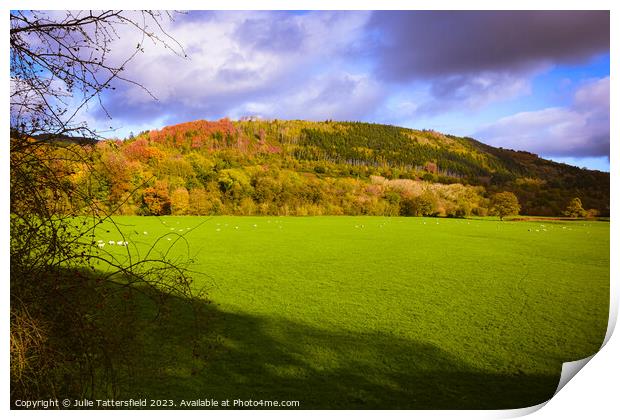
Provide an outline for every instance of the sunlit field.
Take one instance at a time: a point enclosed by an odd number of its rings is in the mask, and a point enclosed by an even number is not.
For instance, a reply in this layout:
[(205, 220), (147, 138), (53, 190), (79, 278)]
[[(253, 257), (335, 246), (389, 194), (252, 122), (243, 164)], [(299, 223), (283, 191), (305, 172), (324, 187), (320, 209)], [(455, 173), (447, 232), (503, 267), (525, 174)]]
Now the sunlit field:
[(115, 221), (123, 236), (110, 223), (97, 230), (98, 251), (119, 257), (164, 253), (180, 262), (193, 261), (195, 288), (206, 290), (210, 301), (204, 342), (209, 344), (203, 363), (196, 364), (189, 340), (193, 324), (182, 306), (171, 308), (171, 324), (135, 331), (144, 346), (135, 362), (135, 380), (123, 391), (126, 398), (298, 400), (301, 408), (513, 408), (537, 404), (550, 398), (557, 386), (562, 363), (591, 355), (600, 348), (607, 326), (609, 291), (609, 224), (605, 222), (500, 222), (496, 220), (360, 217), (116, 217)]

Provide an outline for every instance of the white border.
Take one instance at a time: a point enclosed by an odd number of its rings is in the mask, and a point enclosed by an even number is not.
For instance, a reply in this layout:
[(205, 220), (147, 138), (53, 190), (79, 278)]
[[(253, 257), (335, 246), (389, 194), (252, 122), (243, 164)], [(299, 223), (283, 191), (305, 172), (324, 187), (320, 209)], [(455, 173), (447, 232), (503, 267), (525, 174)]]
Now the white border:
[[(368, 0), (347, 1), (305, 0), (294, 1), (276, 0), (240, 0), (197, 2), (178, 0), (172, 3), (158, 0), (144, 1), (126, 1), (111, 0), (104, 2), (89, 2), (88, 7), (95, 8), (168, 9), (172, 6), (177, 9), (252, 10), (312, 10), (371, 10), (375, 9), (392, 10), (414, 9), (453, 10), (473, 9), (512, 10), (611, 10), (611, 73), (616, 75), (618, 71), (618, 43), (614, 41), (618, 34), (618, 2), (595, 0), (584, 1), (566, 0), (561, 2), (544, 0), (498, 1), (473, 0), (465, 2), (456, 0), (437, 2), (426, 1)], [(608, 342), (583, 370), (543, 407), (534, 413), (531, 418), (541, 419), (564, 418), (570, 419), (595, 418), (611, 418), (619, 412), (617, 389), (620, 362), (616, 356), (620, 351), (619, 339), (608, 334)], [(320, 412), (321, 416), (353, 416), (360, 419), (390, 416), (401, 418), (496, 418), (513, 417), (531, 412), (533, 408), (522, 410), (492, 411), (465, 411), (461, 412), (439, 411), (356, 411), (349, 413), (330, 411)], [(9, 183), (8, 142), (6, 138), (0, 144), (0, 180), (2, 187), (0, 230), (2, 237), (0, 244), (0, 255), (3, 267), (8, 267), (9, 244), (9, 212), (8, 199)], [(37, 0), (11, 1), (3, 2), (4, 13), (1, 25), (5, 48), (8, 48), (8, 9), (81, 9), (86, 6), (83, 1), (59, 1), (53, 2)], [(256, 419), (314, 418), (318, 413), (309, 411), (269, 412), (265, 411), (244, 412), (237, 411), (182, 412), (184, 416), (199, 418), (232, 418), (250, 415)], [(5, 276), (6, 288), (2, 296), (2, 313), (5, 331), (1, 338), (3, 361), (3, 379), (0, 385), (3, 392), (3, 406), (8, 412), (9, 402), (9, 330), (9, 307), (8, 276)], [(614, 325), (618, 311), (618, 261), (611, 259), (612, 306), (610, 313), (610, 327)], [(11, 411), (8, 416), (18, 418), (31, 418), (42, 414), (50, 418), (82, 418), (84, 413), (77, 412), (27, 412)], [(137, 414), (165, 418), (171, 416), (171, 412), (114, 412), (90, 411), (88, 418), (106, 418), (110, 415), (130, 418)], [(611, 169), (618, 158), (618, 123), (611, 117)], [(612, 193), (611, 198), (612, 220), (618, 217), (618, 184), (612, 171)], [(611, 221), (611, 255), (618, 255), (619, 225)], [(611, 76), (611, 116), (618, 108), (617, 84)], [(2, 103), (3, 114), (2, 123), (3, 132), (8, 134), (9, 103), (6, 99)], [(8, 54), (6, 50), (2, 56), (4, 87), (8, 93)]]

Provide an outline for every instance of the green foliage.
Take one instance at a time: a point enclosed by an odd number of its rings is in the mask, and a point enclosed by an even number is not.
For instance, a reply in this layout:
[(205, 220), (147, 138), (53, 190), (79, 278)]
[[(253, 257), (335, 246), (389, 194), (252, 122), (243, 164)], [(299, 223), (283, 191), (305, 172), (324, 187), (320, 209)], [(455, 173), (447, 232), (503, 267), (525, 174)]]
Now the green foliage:
[(510, 215), (516, 215), (520, 212), (520, 207), (519, 202), (517, 198), (514, 193), (508, 192), (495, 193), (491, 198), (491, 213), (499, 216), (500, 220), (503, 220), (504, 217)]
[(563, 212), (565, 216), (574, 218), (581, 217), (585, 217), (587, 214), (583, 207), (580, 199), (576, 197), (571, 200), (568, 204), (564, 212)]
[[(609, 212), (609, 174), (584, 170), (543, 160), (529, 153), (493, 148), (471, 139), (445, 135), (432, 131), (419, 131), (384, 125), (346, 122), (272, 121), (250, 121), (234, 122), (226, 119), (214, 122), (197, 121), (146, 132), (126, 141), (109, 141), (83, 147), (92, 151), (92, 158), (98, 174), (96, 183), (85, 184), (86, 177), (73, 177), (70, 181), (75, 189), (89, 188), (97, 200), (115, 214), (263, 214), (279, 215), (338, 214), (359, 215), (430, 214), (457, 217), (488, 213), (489, 208), (485, 198), (497, 192), (509, 191), (517, 195), (523, 214), (542, 215), (562, 215), (568, 197), (581, 196), (586, 206), (604, 216)], [(417, 183), (417, 187), (393, 188), (386, 185), (377, 188), (372, 180), (378, 177), (394, 183), (400, 180)], [(428, 209), (429, 199), (420, 199), (422, 190), (432, 190), (432, 210)]]
[(401, 202), (401, 215), (406, 216), (429, 216), (437, 213), (437, 203), (431, 193), (425, 193), (423, 195), (407, 197)]

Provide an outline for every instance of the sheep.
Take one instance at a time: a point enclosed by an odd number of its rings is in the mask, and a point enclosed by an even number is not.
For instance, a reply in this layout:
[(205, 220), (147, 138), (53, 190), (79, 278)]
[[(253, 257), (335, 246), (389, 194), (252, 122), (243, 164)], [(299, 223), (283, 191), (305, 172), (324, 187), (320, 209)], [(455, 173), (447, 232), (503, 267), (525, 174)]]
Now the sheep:
[(97, 243), (97, 246), (100, 248), (104, 248), (104, 245), (106, 244), (102, 243)]
[(111, 240), (109, 242), (108, 240), (108, 245), (115, 245), (116, 244), (115, 241)]

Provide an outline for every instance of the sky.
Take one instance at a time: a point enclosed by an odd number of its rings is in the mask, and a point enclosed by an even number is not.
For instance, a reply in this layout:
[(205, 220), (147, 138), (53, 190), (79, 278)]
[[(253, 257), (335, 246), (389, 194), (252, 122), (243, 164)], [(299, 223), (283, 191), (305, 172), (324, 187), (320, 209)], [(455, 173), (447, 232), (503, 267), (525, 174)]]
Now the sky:
[[(130, 133), (198, 119), (238, 118), (250, 115), (281, 119), (369, 121), (472, 137), (494, 146), (533, 152), (550, 159), (582, 167), (609, 171), (610, 116), (609, 105), (610, 87), (609, 12), (575, 11), (306, 11), (195, 11), (177, 15), (173, 22), (164, 22), (164, 29), (183, 46), (187, 58), (147, 42), (142, 53), (127, 65), (124, 76), (147, 87), (157, 100), (139, 87), (118, 82), (117, 89), (105, 93), (102, 101), (112, 118), (111, 122), (97, 105), (85, 110), (84, 118), (97, 128), (115, 127), (110, 136), (125, 137)], [(120, 31), (120, 38), (112, 47), (112, 60), (121, 60), (135, 50), (137, 35), (127, 28)]]

